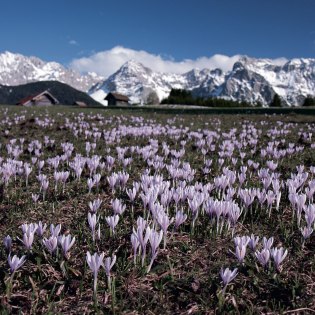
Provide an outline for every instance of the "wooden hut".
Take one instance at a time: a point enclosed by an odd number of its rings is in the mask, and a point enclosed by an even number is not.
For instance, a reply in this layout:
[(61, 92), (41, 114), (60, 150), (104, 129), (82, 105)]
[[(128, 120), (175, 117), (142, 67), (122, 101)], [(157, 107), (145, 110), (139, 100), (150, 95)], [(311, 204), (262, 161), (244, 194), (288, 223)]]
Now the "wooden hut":
[(17, 104), (17, 105), (30, 106), (49, 106), (59, 104), (59, 101), (48, 91), (46, 90), (44, 91), (31, 96), (26, 97), (20, 100)]
[(81, 101), (75, 101), (73, 105), (80, 107), (87, 107), (87, 104), (85, 102)]
[(114, 93), (110, 92), (110, 94), (109, 92), (105, 98), (108, 102), (108, 105), (111, 106), (124, 106), (129, 105), (129, 100), (128, 96), (123, 95), (118, 93)]

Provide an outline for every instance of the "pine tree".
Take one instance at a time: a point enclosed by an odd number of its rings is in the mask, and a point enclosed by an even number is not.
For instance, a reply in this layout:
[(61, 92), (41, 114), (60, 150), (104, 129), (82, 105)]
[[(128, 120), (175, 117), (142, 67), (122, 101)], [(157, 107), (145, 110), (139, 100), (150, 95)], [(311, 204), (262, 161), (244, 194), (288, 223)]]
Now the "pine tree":
[(278, 94), (275, 94), (271, 103), (270, 102), (270, 107), (281, 107), (281, 99)]
[(315, 106), (315, 98), (313, 98), (309, 96), (307, 97), (306, 97), (304, 101), (303, 106)]

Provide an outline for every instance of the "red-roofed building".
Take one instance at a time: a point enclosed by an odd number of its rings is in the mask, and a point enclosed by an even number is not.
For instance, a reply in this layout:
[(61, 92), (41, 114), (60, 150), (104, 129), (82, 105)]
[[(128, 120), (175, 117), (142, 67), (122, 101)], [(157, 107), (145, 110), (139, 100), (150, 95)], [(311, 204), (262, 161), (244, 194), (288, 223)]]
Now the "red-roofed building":
[(22, 99), (17, 103), (17, 105), (30, 106), (49, 106), (59, 104), (59, 101), (47, 90), (40, 93), (38, 93), (35, 95), (29, 96)]

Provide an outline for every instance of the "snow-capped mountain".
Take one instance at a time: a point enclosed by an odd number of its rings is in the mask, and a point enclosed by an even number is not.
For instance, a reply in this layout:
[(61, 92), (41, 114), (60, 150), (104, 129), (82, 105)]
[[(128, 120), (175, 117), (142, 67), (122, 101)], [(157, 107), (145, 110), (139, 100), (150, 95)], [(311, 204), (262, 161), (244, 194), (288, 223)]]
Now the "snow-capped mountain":
[(290, 106), (293, 106), (302, 104), (306, 96), (315, 96), (315, 59), (293, 59), (281, 65), (274, 64), (274, 61), (267, 59), (256, 59), (247, 57), (243, 57), (234, 64), (232, 71), (224, 72), (220, 69), (216, 69), (212, 70), (206, 69), (201, 70), (195, 69), (183, 74), (177, 74), (161, 73), (155, 72), (138, 62), (133, 61), (129, 61), (123, 65), (120, 69), (104, 81), (93, 86), (89, 92), (93, 98), (97, 91), (101, 90), (105, 93), (98, 92), (98, 96), (111, 91), (115, 91), (129, 96), (132, 102), (138, 103), (146, 102), (150, 94), (155, 93), (161, 101), (161, 99), (167, 97), (172, 88), (177, 88), (191, 90), (195, 96), (210, 97), (219, 97), (239, 101), (246, 101), (252, 103), (261, 103), (266, 106), (271, 102), (276, 92), (282, 98), (283, 102)]
[(132, 60), (126, 63), (116, 72), (107, 79), (91, 88), (89, 92), (90, 96), (94, 96), (96, 91), (100, 89), (107, 93), (111, 91), (116, 91), (122, 94), (128, 95), (131, 101), (137, 103), (137, 102), (146, 101), (146, 97), (152, 92), (155, 92), (160, 100), (168, 96), (169, 93), (172, 88), (182, 88), (186, 85), (182, 75), (172, 74), (164, 74), (155, 72), (139, 63)]
[(90, 87), (104, 78), (92, 73), (85, 75), (83, 75), (76, 71), (66, 68), (60, 64), (55, 62), (45, 62), (36, 57), (27, 57), (20, 54), (16, 54), (9, 52), (0, 53), (0, 84), (5, 85), (18, 85), (38, 81), (59, 81), (67, 84), (79, 90), (87, 92), (90, 88)]
[(104, 98), (108, 92), (117, 92), (129, 96), (132, 103), (145, 103), (151, 100), (161, 100), (169, 95), (172, 88), (191, 90), (194, 95), (204, 97), (217, 97), (239, 101), (246, 101), (252, 103), (260, 102), (264, 105), (269, 105), (276, 93), (281, 97), (284, 103), (290, 106), (301, 105), (307, 96), (315, 96), (315, 59), (294, 59), (280, 63), (267, 59), (257, 59), (244, 56), (238, 60), (230, 71), (225, 72), (220, 69), (193, 69), (185, 74), (163, 73), (155, 72), (138, 62), (132, 60), (127, 62), (117, 71), (106, 79), (91, 73), (83, 75), (76, 71), (65, 67), (55, 62), (45, 62), (38, 58), (25, 56), (4, 51), (0, 56), (0, 85), (18, 85), (36, 81), (42, 81), (53, 80), (65, 83), (79, 90), (87, 92), (96, 100), (105, 105)]

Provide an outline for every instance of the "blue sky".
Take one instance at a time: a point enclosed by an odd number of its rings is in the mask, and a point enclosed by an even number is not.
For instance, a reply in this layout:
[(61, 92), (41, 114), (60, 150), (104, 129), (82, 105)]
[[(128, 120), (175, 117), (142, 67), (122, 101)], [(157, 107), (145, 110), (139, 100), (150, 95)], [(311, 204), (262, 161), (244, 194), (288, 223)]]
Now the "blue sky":
[(210, 57), (216, 54), (232, 56), (241, 54), (259, 58), (300, 57), (315, 58), (315, 24), (314, 20), (315, 4), (314, 0), (197, 0), (132, 0), (123, 1), (101, 0), (56, 0), (52, 1), (40, 0), (11, 0), (1, 2), (0, 27), (1, 33), (0, 51), (8, 51), (37, 56), (46, 61), (55, 61), (68, 65), (81, 58), (88, 58), (98, 53), (106, 52), (113, 53), (113, 49), (117, 46), (135, 54), (142, 51), (165, 60), (180, 62), (186, 59), (195, 60), (202, 57)]

